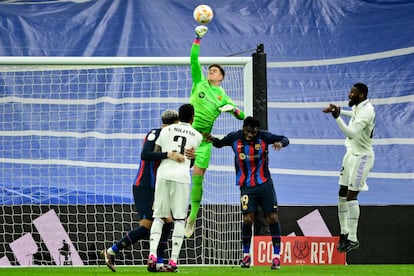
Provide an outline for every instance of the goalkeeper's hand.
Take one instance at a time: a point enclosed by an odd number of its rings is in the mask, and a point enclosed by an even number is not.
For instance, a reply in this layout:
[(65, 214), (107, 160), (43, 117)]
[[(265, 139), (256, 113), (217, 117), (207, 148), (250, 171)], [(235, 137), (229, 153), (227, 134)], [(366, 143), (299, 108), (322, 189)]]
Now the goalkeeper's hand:
[(235, 106), (234, 108), (234, 106), (230, 104), (227, 104), (223, 106), (218, 109), (221, 112), (228, 112), (232, 111), (230, 112), (234, 111)]
[(208, 29), (208, 27), (203, 25), (200, 25), (195, 28), (196, 37), (200, 39), (207, 33)]

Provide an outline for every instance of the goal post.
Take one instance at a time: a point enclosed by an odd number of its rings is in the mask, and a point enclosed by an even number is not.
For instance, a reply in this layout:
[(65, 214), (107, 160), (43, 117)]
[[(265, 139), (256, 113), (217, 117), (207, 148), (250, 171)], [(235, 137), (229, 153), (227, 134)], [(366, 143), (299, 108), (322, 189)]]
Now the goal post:
[[(100, 249), (106, 248), (137, 226), (136, 215), (133, 205), (132, 186), (139, 164), (140, 151), (145, 134), (152, 128), (161, 126), (160, 115), (166, 109), (177, 109), (182, 104), (188, 102), (192, 84), (189, 57), (0, 57), (0, 190), (0, 265), (91, 265), (102, 264), (97, 255)], [(234, 166), (234, 155), (229, 148), (213, 149), (211, 163), (205, 178), (202, 206), (194, 237), (185, 240), (180, 257), (180, 264), (236, 264), (241, 256), (241, 215), (239, 207), (239, 188), (235, 185)], [(204, 72), (209, 64), (218, 63), (224, 67), (226, 76), (222, 84), (227, 93), (247, 115), (253, 114), (253, 66), (251, 57), (200, 57)], [(148, 252), (148, 241), (143, 241), (124, 251), (117, 259), (117, 265), (144, 265)], [(243, 125), (229, 114), (222, 114), (217, 120), (212, 133), (219, 136), (238, 129)]]

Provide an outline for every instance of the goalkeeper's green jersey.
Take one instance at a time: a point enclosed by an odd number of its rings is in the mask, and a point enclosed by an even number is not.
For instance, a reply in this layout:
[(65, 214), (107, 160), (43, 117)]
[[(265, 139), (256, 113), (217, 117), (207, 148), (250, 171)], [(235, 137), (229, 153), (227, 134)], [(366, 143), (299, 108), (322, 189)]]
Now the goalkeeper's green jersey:
[[(227, 104), (230, 104), (236, 107), (235, 103), (231, 99), (226, 93), (224, 89), (220, 86), (216, 86), (210, 85), (208, 81), (203, 74), (201, 65), (198, 59), (199, 55), (200, 47), (199, 43), (194, 42), (191, 49), (191, 55), (190, 53), (192, 78), (193, 84), (190, 97), (190, 104), (194, 105), (195, 114), (192, 126), (201, 133), (211, 133), (215, 121), (220, 114), (219, 108)], [(244, 117), (243, 111), (241, 116)]]

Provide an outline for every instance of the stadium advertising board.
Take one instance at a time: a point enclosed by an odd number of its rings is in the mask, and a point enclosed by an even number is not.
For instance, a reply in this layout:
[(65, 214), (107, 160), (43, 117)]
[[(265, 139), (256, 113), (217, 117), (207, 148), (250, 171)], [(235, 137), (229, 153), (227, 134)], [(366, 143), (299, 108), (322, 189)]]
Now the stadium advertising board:
[[(338, 253), (336, 249), (336, 245), (338, 241), (338, 237), (315, 237), (293, 236), (282, 236), (281, 251), (281, 261), (282, 265), (342, 265), (346, 264), (346, 255), (343, 253)], [(254, 266), (268, 266), (271, 264), (273, 248), (270, 236), (254, 236)]]

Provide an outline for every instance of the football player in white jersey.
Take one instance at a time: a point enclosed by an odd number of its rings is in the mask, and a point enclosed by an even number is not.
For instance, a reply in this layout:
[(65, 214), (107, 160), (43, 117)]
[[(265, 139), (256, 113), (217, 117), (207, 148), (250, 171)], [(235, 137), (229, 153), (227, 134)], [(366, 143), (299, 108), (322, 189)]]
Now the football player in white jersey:
[[(190, 171), (191, 161), (185, 157), (185, 162), (170, 162), (166, 159), (163, 159), (157, 171), (156, 183), (155, 188), (154, 211), (153, 215), (154, 219), (151, 229), (150, 236), (150, 250), (147, 265), (149, 271), (153, 271), (155, 267), (157, 258), (157, 249), (164, 223), (168, 217), (172, 216), (174, 221), (174, 229), (172, 235), (172, 248), (171, 257), (165, 271), (172, 272), (177, 272), (177, 262), (183, 241), (185, 230), (185, 220), (187, 216), (191, 182)], [(155, 151), (168, 151), (184, 153), (186, 149), (197, 149), (202, 141), (202, 135), (191, 126), (194, 116), (194, 107), (190, 104), (184, 104), (179, 109), (179, 123), (168, 126), (162, 129), (156, 143)]]
[[(366, 181), (368, 175), (373, 166), (375, 157), (372, 145), (372, 140), (375, 121), (375, 111), (373, 105), (367, 97), (368, 93), (368, 87), (362, 83), (355, 83), (352, 87), (349, 93), (349, 106), (353, 109), (350, 111), (342, 110), (338, 106), (331, 104), (322, 111), (333, 115), (340, 129), (346, 137), (345, 143), (346, 153), (342, 162), (342, 169), (340, 173), (339, 182), (338, 216), (341, 230), (340, 240), (337, 247), (338, 252), (349, 252), (358, 248), (359, 244), (357, 237), (357, 232), (360, 210), (357, 196), (360, 191), (367, 191), (368, 187)], [(340, 115), (350, 117), (348, 126), (343, 120)]]

